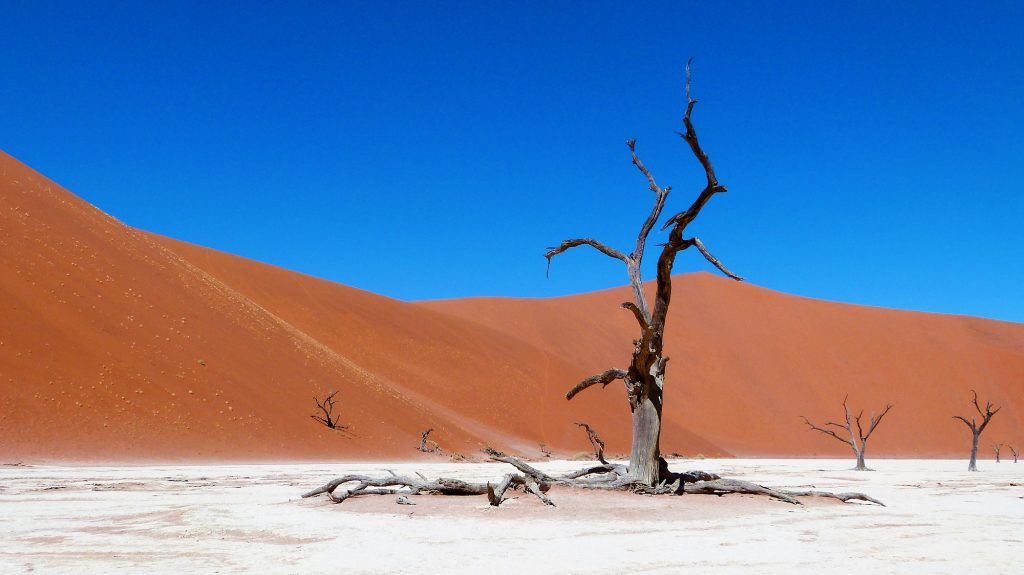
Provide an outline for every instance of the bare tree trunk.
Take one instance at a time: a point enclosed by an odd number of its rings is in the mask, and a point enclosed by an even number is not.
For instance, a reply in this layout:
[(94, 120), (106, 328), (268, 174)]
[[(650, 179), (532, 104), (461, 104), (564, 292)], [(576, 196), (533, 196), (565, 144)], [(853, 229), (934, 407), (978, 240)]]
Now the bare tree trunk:
[(1001, 450), (1003, 444), (994, 444), (993, 447), (995, 455), (995, 459), (996, 463), (1000, 463), (1001, 461), (1001, 456), (1000, 458)]
[(864, 450), (859, 451), (855, 450), (856, 460), (856, 465), (855, 469), (861, 471), (865, 471), (870, 470), (866, 467), (864, 455)]
[(662, 420), (661, 397), (661, 390), (657, 388), (657, 401), (651, 397), (641, 397), (633, 411), (632, 418), (632, 442), (629, 469), (629, 475), (633, 480), (648, 485), (656, 485), (660, 479), (659, 469), (660, 449), (660, 433)]
[(977, 451), (979, 443), (980, 436), (980, 432), (976, 431), (973, 434), (973, 436), (968, 471), (978, 471), (976, 462), (977, 458)]

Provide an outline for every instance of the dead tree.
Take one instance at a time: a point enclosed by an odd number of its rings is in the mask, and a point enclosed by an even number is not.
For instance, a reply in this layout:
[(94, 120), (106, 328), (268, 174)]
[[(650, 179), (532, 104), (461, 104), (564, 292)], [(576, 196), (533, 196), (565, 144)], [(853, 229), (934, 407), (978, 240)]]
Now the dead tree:
[(1013, 462), (1016, 463), (1018, 462), (1018, 453), (1016, 449), (1012, 446), (1011, 445), (1007, 445), (1007, 446), (1010, 451), (1013, 458)]
[(1001, 462), (1000, 455), (1001, 449), (1004, 445), (1000, 443), (1001, 444), (993, 444), (993, 447), (995, 455), (995, 460), (996, 464)]
[(310, 417), (320, 423), (333, 430), (337, 430), (341, 431), (346, 430), (348, 426), (339, 425), (340, 415), (333, 415), (333, 410), (335, 406), (334, 398), (338, 391), (334, 391), (327, 395), (322, 401), (314, 395), (314, 399), (318, 408), (322, 411), (323, 415), (311, 415)]
[[(566, 394), (567, 400), (594, 385), (606, 386), (617, 379), (623, 381), (632, 417), (632, 440), (629, 467), (603, 460), (603, 449), (598, 451), (599, 464), (566, 475), (552, 476), (515, 457), (489, 449), (484, 450), (492, 460), (508, 463), (519, 471), (494, 483), (470, 484), (456, 479), (393, 476), (378, 478), (356, 475), (344, 476), (306, 493), (303, 498), (326, 494), (336, 503), (356, 495), (437, 493), (446, 494), (486, 494), (492, 505), (499, 505), (509, 489), (522, 489), (535, 495), (547, 505), (554, 505), (546, 495), (547, 487), (562, 485), (588, 489), (625, 490), (652, 495), (685, 493), (723, 495), (730, 493), (758, 494), (795, 504), (800, 503), (797, 497), (827, 497), (845, 501), (860, 500), (882, 505), (879, 501), (860, 493), (831, 493), (816, 491), (789, 491), (774, 489), (749, 482), (726, 479), (700, 471), (677, 473), (670, 471), (659, 450), (666, 357), (663, 350), (666, 322), (672, 291), (671, 274), (676, 255), (693, 246), (713, 265), (730, 278), (741, 280), (712, 255), (698, 237), (686, 237), (686, 229), (713, 196), (727, 190), (718, 181), (709, 158), (700, 145), (691, 118), (696, 101), (690, 94), (690, 62), (686, 66), (686, 108), (683, 118), (684, 132), (680, 134), (704, 170), (706, 183), (696, 199), (687, 209), (669, 218), (661, 228), (670, 230), (658, 259), (654, 307), (649, 306), (643, 288), (641, 268), (648, 236), (660, 218), (671, 188), (659, 186), (636, 153), (636, 140), (626, 141), (633, 164), (644, 177), (654, 196), (654, 205), (640, 229), (633, 252), (626, 254), (590, 238), (569, 239), (545, 252), (549, 268), (553, 257), (574, 247), (586, 245), (626, 264), (635, 300), (622, 304), (638, 322), (639, 330), (628, 369), (613, 368), (583, 380)], [(347, 485), (339, 496), (335, 490)]]
[(977, 451), (981, 434), (988, 425), (992, 418), (1001, 408), (995, 408), (993, 411), (993, 405), (990, 401), (986, 401), (986, 406), (983, 411), (978, 401), (978, 397), (976, 391), (972, 389), (973, 398), (972, 402), (976, 410), (982, 419), (980, 425), (972, 415), (970, 420), (962, 416), (953, 416), (953, 418), (961, 420), (972, 431), (972, 444), (968, 469), (970, 471), (977, 471)]
[(664, 353), (664, 337), (672, 291), (672, 270), (677, 255), (693, 246), (713, 265), (727, 276), (738, 281), (743, 279), (729, 271), (696, 236), (686, 237), (686, 229), (715, 194), (726, 192), (727, 188), (719, 183), (709, 158), (701, 146), (691, 118), (696, 101), (690, 94), (690, 63), (686, 66), (686, 90), (687, 104), (683, 119), (685, 131), (680, 134), (702, 167), (707, 183), (689, 208), (672, 216), (661, 227), (670, 231), (657, 262), (656, 287), (653, 309), (649, 306), (643, 287), (641, 269), (648, 236), (662, 215), (671, 187), (661, 187), (636, 153), (636, 140), (627, 141), (633, 164), (644, 177), (655, 196), (652, 210), (640, 228), (634, 249), (627, 254), (591, 238), (568, 239), (545, 253), (549, 268), (552, 258), (574, 247), (588, 246), (625, 264), (631, 283), (634, 301), (622, 303), (622, 307), (629, 310), (637, 321), (639, 330), (628, 369), (612, 368), (582, 380), (565, 395), (570, 400), (582, 391), (599, 384), (604, 387), (616, 380), (623, 381), (632, 417), (632, 440), (629, 466), (631, 479), (652, 487), (660, 481), (660, 435), (662, 424), (663, 395), (667, 358)]
[(419, 447), (419, 451), (427, 453), (437, 451), (439, 445), (435, 442), (430, 442), (432, 445), (429, 447), (427, 446), (428, 442), (428, 437), (430, 433), (435, 429), (429, 428), (421, 433), (421, 442)]
[(604, 457), (604, 452), (605, 444), (594, 429), (585, 422), (578, 422), (574, 423), (585, 430), (587, 434), (595, 454), (595, 458), (603, 464), (608, 464)]
[[(888, 404), (882, 413), (876, 417), (872, 412), (866, 431), (862, 424), (863, 409), (851, 421), (851, 415), (847, 404), (848, 394), (844, 399), (843, 404), (845, 419), (845, 423), (841, 424), (830, 421), (826, 423), (824, 428), (813, 425), (806, 416), (801, 416), (805, 422), (811, 429), (830, 436), (850, 446), (856, 458), (856, 470), (865, 471), (871, 470), (865, 466), (864, 456), (868, 440), (882, 419), (894, 405)], [(827, 427), (834, 427), (844, 431), (849, 438), (841, 436)]]

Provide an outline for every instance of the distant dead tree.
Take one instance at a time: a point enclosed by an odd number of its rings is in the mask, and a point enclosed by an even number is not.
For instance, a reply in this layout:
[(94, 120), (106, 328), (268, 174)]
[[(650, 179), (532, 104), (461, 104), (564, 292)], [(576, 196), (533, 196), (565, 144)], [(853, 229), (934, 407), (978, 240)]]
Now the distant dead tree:
[(1013, 462), (1016, 463), (1018, 462), (1018, 453), (1016, 449), (1012, 446), (1011, 445), (1007, 445), (1007, 446), (1010, 451), (1013, 458)]
[(430, 440), (430, 446), (428, 446), (428, 437), (430, 433), (435, 430), (433, 428), (429, 428), (421, 433), (421, 442), (419, 447), (419, 451), (424, 452), (436, 452), (439, 447), (438, 443)]
[(1001, 444), (993, 444), (993, 447), (995, 455), (995, 460), (996, 464), (1001, 462), (1000, 455), (1001, 449), (1003, 446), (1002, 442)]
[(340, 391), (335, 391), (330, 393), (322, 400), (315, 396), (313, 396), (318, 408), (322, 411), (322, 415), (311, 415), (310, 417), (320, 423), (333, 430), (346, 430), (348, 426), (339, 425), (340, 415), (333, 415), (333, 411), (336, 404), (334, 398)]
[(765, 495), (798, 505), (798, 497), (818, 496), (850, 501), (880, 502), (862, 493), (837, 493), (772, 489), (750, 482), (722, 478), (703, 471), (672, 473), (660, 453), (665, 369), (668, 358), (664, 353), (664, 334), (672, 292), (672, 270), (677, 254), (695, 247), (705, 259), (728, 277), (741, 280), (712, 255), (699, 238), (685, 236), (687, 226), (695, 220), (713, 195), (727, 191), (718, 181), (708, 156), (700, 144), (690, 117), (697, 102), (690, 94), (690, 62), (686, 66), (684, 132), (679, 133), (702, 168), (706, 179), (704, 187), (690, 206), (667, 219), (660, 229), (669, 230), (658, 257), (653, 307), (648, 305), (641, 276), (647, 238), (660, 219), (671, 188), (660, 186), (636, 153), (636, 140), (626, 140), (632, 163), (643, 176), (654, 197), (653, 207), (637, 233), (635, 248), (627, 254), (591, 238), (568, 239), (545, 252), (549, 270), (552, 258), (574, 247), (588, 246), (625, 264), (631, 282), (634, 300), (621, 305), (634, 316), (639, 328), (628, 369), (613, 368), (585, 379), (573, 387), (565, 396), (570, 400), (579, 393), (596, 385), (606, 386), (616, 380), (623, 382), (632, 418), (632, 439), (629, 466), (603, 463), (564, 475), (551, 475), (513, 456), (488, 448), (483, 451), (493, 460), (510, 464), (518, 470), (495, 483), (475, 484), (448, 478), (429, 480), (421, 476), (374, 477), (355, 475), (340, 477), (302, 495), (308, 497), (325, 494), (335, 502), (362, 495), (438, 493), (445, 494), (486, 494), (492, 506), (500, 505), (508, 489), (522, 489), (535, 495), (547, 505), (555, 505), (545, 494), (548, 486), (561, 485), (582, 488), (629, 491), (654, 495), (747, 493)]
[(544, 443), (539, 443), (539, 448), (544, 458), (551, 458), (552, 452), (548, 446)]
[(961, 420), (972, 431), (972, 444), (968, 469), (970, 471), (977, 471), (977, 451), (981, 434), (988, 425), (992, 418), (1001, 408), (995, 408), (993, 411), (993, 405), (990, 401), (986, 401), (986, 406), (983, 411), (978, 401), (978, 397), (976, 391), (972, 389), (973, 398), (972, 402), (976, 410), (982, 419), (980, 425), (973, 416), (969, 420), (962, 416), (953, 416), (953, 418)]
[[(864, 456), (868, 440), (883, 418), (894, 405), (888, 404), (882, 413), (876, 417), (873, 413), (870, 417), (866, 431), (862, 424), (863, 409), (851, 420), (850, 410), (847, 405), (848, 395), (844, 399), (843, 404), (845, 419), (845, 424), (841, 424), (830, 421), (825, 424), (825, 428), (819, 427), (811, 423), (806, 416), (801, 416), (807, 425), (812, 429), (833, 437), (850, 446), (856, 457), (856, 470), (865, 471), (870, 469), (866, 467)], [(827, 427), (829, 426), (844, 430), (848, 438), (843, 437)]]
[(591, 444), (595, 454), (595, 458), (603, 464), (608, 465), (608, 463), (605, 459), (604, 454), (605, 444), (594, 429), (585, 422), (575, 422), (575, 425), (584, 429), (588, 436), (588, 439)]

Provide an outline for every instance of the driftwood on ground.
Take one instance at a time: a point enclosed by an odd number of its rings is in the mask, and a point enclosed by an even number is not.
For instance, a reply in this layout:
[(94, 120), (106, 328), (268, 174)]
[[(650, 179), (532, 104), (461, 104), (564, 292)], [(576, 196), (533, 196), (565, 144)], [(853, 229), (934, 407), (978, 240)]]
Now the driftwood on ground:
[(351, 497), (367, 495), (408, 495), (431, 494), (454, 495), (486, 495), (491, 506), (499, 506), (507, 497), (509, 490), (521, 490), (535, 496), (548, 506), (556, 506), (547, 493), (553, 485), (585, 489), (614, 490), (630, 491), (646, 495), (669, 495), (700, 494), (721, 496), (729, 494), (762, 495), (792, 504), (801, 504), (800, 497), (820, 497), (837, 499), (844, 502), (862, 501), (884, 506), (882, 502), (863, 493), (853, 492), (834, 493), (814, 490), (796, 491), (772, 488), (750, 482), (725, 478), (701, 471), (671, 472), (663, 458), (660, 462), (660, 476), (664, 478), (657, 486), (650, 486), (631, 478), (627, 466), (605, 462), (564, 475), (551, 475), (518, 458), (486, 447), (484, 452), (494, 461), (507, 463), (515, 468), (519, 473), (508, 473), (496, 482), (473, 483), (451, 478), (429, 479), (418, 473), (414, 476), (401, 476), (392, 472), (389, 476), (377, 477), (355, 474), (339, 477), (320, 487), (303, 494), (303, 498), (326, 494), (333, 503), (340, 503)]

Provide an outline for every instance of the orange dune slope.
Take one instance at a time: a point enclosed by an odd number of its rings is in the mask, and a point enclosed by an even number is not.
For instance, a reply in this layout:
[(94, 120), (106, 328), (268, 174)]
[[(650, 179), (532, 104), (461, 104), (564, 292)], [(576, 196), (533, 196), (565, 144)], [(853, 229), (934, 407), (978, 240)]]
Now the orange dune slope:
[[(0, 461), (158, 461), (388, 459), (427, 457), (417, 451), (421, 431), (428, 428), (447, 453), (473, 454), (484, 445), (534, 456), (542, 442), (562, 456), (587, 450), (586, 440), (573, 421), (587, 421), (599, 429), (613, 453), (628, 451), (629, 419), (621, 388), (592, 389), (568, 403), (562, 394), (580, 378), (627, 361), (633, 330), (629, 315), (617, 307), (628, 293), (616, 289), (559, 299), (478, 299), (407, 303), (127, 227), (0, 151), (0, 399)], [(845, 392), (853, 405), (880, 408), (887, 400), (897, 404), (873, 440), (868, 455), (932, 456), (961, 455), (967, 444), (967, 430), (950, 416), (967, 412), (970, 387), (1003, 406), (983, 440), (1024, 443), (1024, 326), (979, 319), (893, 311), (808, 300), (700, 274), (678, 276), (668, 338), (670, 360), (663, 451), (710, 455), (787, 455), (844, 454), (841, 443), (810, 433), (797, 416), (836, 417)], [(316, 411), (312, 396), (337, 389), (346, 434), (332, 432), (309, 418)]]

